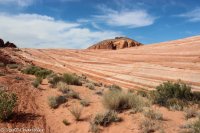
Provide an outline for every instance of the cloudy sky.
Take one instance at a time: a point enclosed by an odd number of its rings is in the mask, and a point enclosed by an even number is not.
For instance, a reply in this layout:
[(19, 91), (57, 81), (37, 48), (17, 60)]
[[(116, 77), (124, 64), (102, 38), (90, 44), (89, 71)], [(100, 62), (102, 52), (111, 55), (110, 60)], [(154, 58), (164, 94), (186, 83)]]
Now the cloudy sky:
[(101, 40), (115, 37), (116, 36), (126, 36), (145, 44), (148, 44), (165, 41), (182, 38), (195, 35), (200, 35), (200, 0), (0, 0), (0, 38), (2, 38), (6, 41), (10, 41), (16, 43), (19, 47), (36, 48), (73, 48), (77, 49), (81, 48), (85, 48)]

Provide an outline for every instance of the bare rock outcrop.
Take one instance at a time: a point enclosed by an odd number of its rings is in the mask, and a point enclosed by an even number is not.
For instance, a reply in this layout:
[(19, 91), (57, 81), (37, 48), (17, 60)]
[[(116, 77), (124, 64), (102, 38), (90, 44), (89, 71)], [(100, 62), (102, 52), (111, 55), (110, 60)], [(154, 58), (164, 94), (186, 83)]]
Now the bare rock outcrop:
[(0, 40), (0, 48), (10, 47), (11, 48), (17, 48), (17, 46), (13, 43), (9, 42), (9, 41), (4, 44), (4, 42), (1, 38)]
[(117, 37), (114, 39), (110, 39), (102, 41), (96, 44), (89, 47), (88, 49), (107, 49), (114, 50), (126, 48), (138, 46), (144, 45), (136, 41), (126, 37)]

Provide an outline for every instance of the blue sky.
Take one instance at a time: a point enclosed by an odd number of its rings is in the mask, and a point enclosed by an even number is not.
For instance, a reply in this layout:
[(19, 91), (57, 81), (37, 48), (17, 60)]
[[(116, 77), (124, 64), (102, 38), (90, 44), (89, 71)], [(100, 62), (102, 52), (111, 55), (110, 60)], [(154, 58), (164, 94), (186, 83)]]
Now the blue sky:
[(145, 44), (149, 44), (182, 38), (200, 34), (200, 0), (0, 0), (0, 38), (14, 42), (20, 47), (35, 48), (71, 48), (76, 49), (85, 48), (95, 43), (104, 39), (113, 38), (116, 36), (126, 36)]

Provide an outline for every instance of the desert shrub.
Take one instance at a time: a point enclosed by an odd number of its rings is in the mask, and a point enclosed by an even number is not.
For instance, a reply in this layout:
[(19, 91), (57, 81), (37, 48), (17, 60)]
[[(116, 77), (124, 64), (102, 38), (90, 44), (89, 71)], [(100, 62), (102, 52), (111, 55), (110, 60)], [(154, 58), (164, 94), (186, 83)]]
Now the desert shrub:
[(99, 129), (98, 125), (96, 125), (92, 120), (90, 123), (90, 127), (89, 132), (96, 133), (100, 133), (100, 129)]
[(21, 71), (23, 72), (21, 73), (27, 74), (36, 75), (34, 76), (40, 77), (44, 79), (45, 78), (53, 72), (50, 70), (45, 69), (40, 67), (34, 66), (29, 66)]
[(70, 90), (65, 96), (69, 98), (80, 99), (79, 93), (72, 90)]
[(196, 117), (198, 114), (198, 109), (194, 107), (192, 107), (184, 109), (184, 115), (186, 119), (193, 118), (191, 117)]
[(187, 123), (187, 124), (182, 126), (182, 128), (185, 128), (190, 130), (185, 132), (192, 133), (199, 133), (200, 131), (200, 116), (198, 119), (189, 123)]
[(87, 85), (85, 86), (91, 90), (95, 90), (95, 85), (93, 83), (92, 83), (85, 84)]
[(80, 101), (80, 104), (86, 107), (90, 105), (90, 101), (86, 99), (84, 99)]
[(168, 99), (166, 102), (166, 105), (165, 106), (169, 108), (171, 110), (175, 110), (182, 111), (184, 107), (187, 107), (188, 105), (187, 101), (185, 101), (175, 98), (170, 98), (172, 99)]
[(60, 89), (58, 90), (64, 94), (68, 93), (70, 90), (70, 86), (63, 82), (58, 82), (57, 84), (57, 88)]
[(98, 82), (93, 82), (93, 85), (96, 86), (101, 87), (103, 84), (100, 82), (96, 83)]
[(149, 133), (154, 132), (160, 128), (159, 126), (154, 120), (150, 119), (143, 119), (140, 124), (140, 128), (142, 129), (142, 133)]
[(150, 108), (146, 108), (143, 112), (144, 116), (150, 119), (155, 120), (163, 120), (163, 115), (161, 113)]
[(122, 119), (118, 117), (117, 112), (113, 111), (107, 111), (107, 112), (100, 114), (98, 114), (94, 117), (93, 122), (95, 125), (100, 125), (105, 127), (112, 123), (113, 122), (118, 122), (122, 120)]
[(16, 69), (20, 66), (17, 64), (7, 64), (7, 67), (11, 69)]
[(137, 93), (137, 95), (139, 95), (143, 97), (147, 97), (148, 96), (147, 92), (142, 90), (138, 90)]
[(4, 67), (6, 65), (2, 62), (0, 62), (0, 67)]
[(66, 119), (65, 119), (61, 122), (63, 122), (63, 124), (67, 126), (68, 125), (70, 125), (70, 122)]
[(9, 118), (12, 114), (17, 102), (17, 98), (16, 94), (10, 93), (12, 94), (6, 93), (8, 92), (2, 91), (0, 89), (0, 119), (1, 121), (5, 121), (5, 120), (9, 119)]
[(0, 76), (5, 76), (5, 74), (1, 72), (0, 71)]
[(126, 93), (123, 91), (110, 91), (106, 92), (103, 96), (103, 103), (104, 107), (110, 110), (114, 110), (118, 111), (126, 109), (130, 109), (131, 108), (137, 110), (139, 110), (146, 105), (146, 104), (142, 98), (138, 96), (131, 93)]
[(65, 73), (63, 76), (63, 81), (68, 84), (71, 85), (76, 85), (81, 86), (82, 84), (78, 76), (73, 74)]
[(82, 112), (82, 108), (77, 106), (74, 106), (70, 109), (69, 110), (70, 112), (74, 117), (76, 121), (80, 121), (81, 119), (80, 120)]
[(63, 81), (63, 77), (56, 75), (52, 75), (52, 76), (48, 78), (48, 83), (49, 83), (53, 86), (51, 87), (56, 87), (58, 83)]
[(109, 89), (112, 91), (115, 90), (113, 91), (118, 90), (116, 91), (121, 91), (123, 89), (119, 86), (114, 84), (110, 86), (109, 85)]
[(199, 91), (196, 91), (192, 92), (191, 96), (192, 94), (192, 101), (199, 103), (200, 99), (200, 92)]
[(56, 108), (61, 104), (65, 103), (67, 100), (65, 96), (50, 96), (48, 99), (48, 103), (51, 108), (55, 109)]
[(174, 82), (176, 83), (171, 82), (167, 81), (169, 82), (165, 82), (160, 85), (156, 87), (155, 96), (155, 103), (166, 106), (166, 102), (168, 99), (175, 98), (182, 100), (187, 100), (191, 99), (191, 87), (185, 84), (186, 83), (178, 82)]
[(38, 87), (42, 82), (42, 78), (38, 77), (32, 82), (32, 84), (35, 88), (39, 88)]

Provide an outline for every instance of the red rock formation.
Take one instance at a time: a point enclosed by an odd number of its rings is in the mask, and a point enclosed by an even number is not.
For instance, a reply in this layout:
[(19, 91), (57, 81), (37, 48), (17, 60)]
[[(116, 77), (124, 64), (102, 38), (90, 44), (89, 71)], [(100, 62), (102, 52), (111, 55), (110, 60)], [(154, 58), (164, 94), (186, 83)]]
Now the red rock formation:
[(138, 46), (144, 45), (136, 41), (129, 38), (123, 37), (117, 37), (114, 39), (110, 39), (102, 41), (96, 44), (89, 47), (88, 49), (108, 49), (113, 50), (126, 48)]
[(4, 44), (4, 42), (1, 38), (0, 40), (0, 48), (10, 47), (11, 48), (17, 48), (17, 47), (14, 43), (10, 43), (9, 41)]

